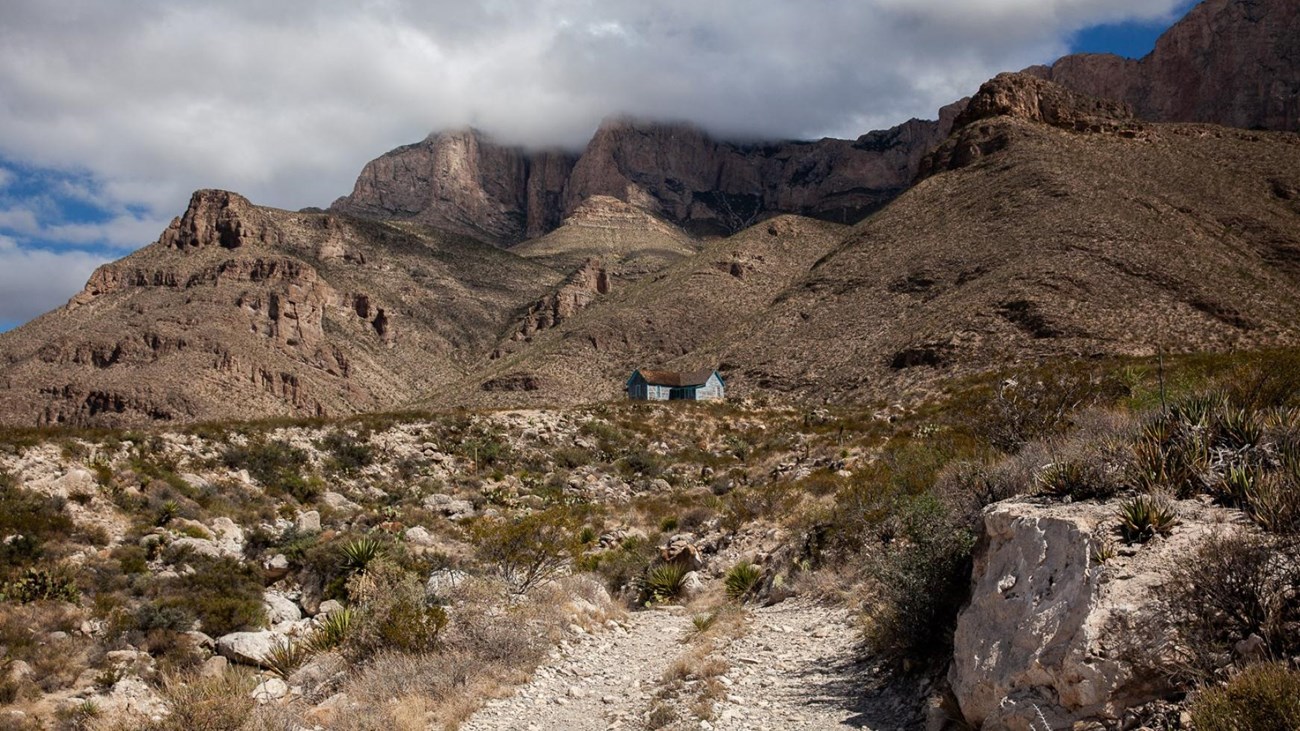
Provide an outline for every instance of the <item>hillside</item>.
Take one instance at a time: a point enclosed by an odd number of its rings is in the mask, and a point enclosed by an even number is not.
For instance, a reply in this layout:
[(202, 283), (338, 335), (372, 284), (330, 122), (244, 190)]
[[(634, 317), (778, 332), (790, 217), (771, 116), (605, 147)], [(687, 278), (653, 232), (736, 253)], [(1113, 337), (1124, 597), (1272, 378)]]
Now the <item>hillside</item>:
[(1238, 350), (1300, 341), (1300, 136), (1193, 125), (1148, 124), (1130, 118), (1122, 105), (1086, 99), (1029, 76), (1005, 75), (985, 85), (959, 124), (963, 125), (926, 165), (935, 172), (865, 223), (728, 343), (711, 351), (719, 362), (731, 364), (735, 383), (785, 390), (806, 398), (850, 399), (899, 393), (940, 378), (1054, 355), (1151, 354), (1158, 350)]
[(84, 290), (67, 305), (0, 337), (0, 422), (16, 425), (107, 425), (281, 415), (333, 415), (396, 409), (421, 397), (434, 387), (458, 378), (473, 355), (487, 351), (514, 312), (562, 279), (562, 274), (476, 241), (411, 224), (390, 224), (330, 215), (294, 213), (256, 207), (236, 194), (201, 190), (158, 242), (96, 271)]

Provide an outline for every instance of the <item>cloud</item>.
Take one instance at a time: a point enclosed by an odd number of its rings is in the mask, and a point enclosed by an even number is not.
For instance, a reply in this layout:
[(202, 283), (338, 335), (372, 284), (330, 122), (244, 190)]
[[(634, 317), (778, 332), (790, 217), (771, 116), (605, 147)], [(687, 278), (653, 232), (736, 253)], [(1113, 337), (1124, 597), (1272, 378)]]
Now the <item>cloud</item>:
[(325, 204), (346, 191), (364, 161), (437, 128), (475, 124), (505, 139), (535, 145), (580, 145), (604, 116), (614, 113), (692, 120), (724, 133), (774, 137), (849, 136), (933, 112), (997, 72), (1047, 60), (1064, 51), (1069, 33), (1098, 22), (1164, 17), (1178, 0), (839, 0), (744, 0), (634, 0), (372, 0), (360, 4), (344, 0), (242, 0), (204, 5), (163, 0), (8, 0), (0, 47), (0, 153), (27, 164), (58, 168), (83, 168), (135, 202), (174, 214), (192, 188), (211, 186), (237, 189), (264, 203), (291, 208)]
[(95, 268), (107, 261), (110, 257), (83, 251), (53, 251), (25, 248), (9, 237), (0, 236), (0, 322), (22, 322), (62, 305), (81, 288)]

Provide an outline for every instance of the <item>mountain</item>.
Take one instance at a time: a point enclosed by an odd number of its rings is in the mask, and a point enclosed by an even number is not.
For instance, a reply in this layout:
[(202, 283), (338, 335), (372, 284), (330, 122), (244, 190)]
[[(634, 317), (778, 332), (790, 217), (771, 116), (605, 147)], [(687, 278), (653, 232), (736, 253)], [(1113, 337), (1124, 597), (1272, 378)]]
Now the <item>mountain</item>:
[(619, 118), (604, 123), (581, 154), (537, 152), (497, 144), (479, 130), (465, 130), (435, 134), (420, 143), (395, 149), (366, 165), (351, 194), (334, 202), (331, 211), (373, 218), (416, 221), (506, 246), (553, 231), (591, 196), (608, 196), (641, 207), (696, 235), (729, 235), (773, 214), (792, 213), (840, 222), (856, 222), (908, 187), (923, 156), (947, 136), (963, 102), (943, 108), (937, 121), (913, 120), (887, 131), (867, 133), (856, 140), (825, 139), (814, 142), (724, 142), (691, 125), (658, 123)]
[(1145, 123), (1118, 103), (1087, 98), (1028, 75), (1003, 75), (985, 85), (958, 122), (959, 128), (922, 166), (930, 175), (862, 225), (725, 343), (695, 356), (728, 364), (734, 381), (790, 392), (804, 398), (859, 399), (930, 387), (941, 379), (1054, 356), (1150, 355), (1160, 348), (1186, 351), (1246, 349), (1300, 343), (1300, 136), (1203, 125)]
[[(1300, 134), (1180, 121), (1185, 118), (1286, 129), (1295, 74), (1295, 9), (1277, 0), (1207, 0), (1162, 38), (1155, 52), (1140, 62), (1068, 57), (1052, 68), (999, 76), (931, 122), (915, 121), (851, 141), (749, 143), (721, 141), (691, 126), (614, 120), (603, 125), (582, 154), (506, 147), (473, 130), (437, 134), (367, 164), (353, 191), (326, 212), (262, 208), (233, 193), (201, 190), (155, 244), (100, 269), (66, 306), (0, 336), (0, 423), (100, 426), (277, 416), (325, 416), (410, 407), (559, 404), (615, 398), (632, 367), (721, 368), (733, 394), (766, 394), (812, 402), (905, 397), (930, 391), (946, 379), (1043, 359), (1294, 345), (1300, 335)], [(1090, 83), (1107, 93), (1099, 97), (1078, 90)]]
[(1206, 0), (1195, 7), (1159, 39), (1152, 53), (1138, 61), (1107, 54), (1083, 54), (1064, 57), (1051, 66), (1030, 68), (1028, 72), (1091, 96), (1127, 102), (1142, 119), (1165, 122), (1205, 122), (1250, 129), (1300, 132), (1300, 6), (1293, 0)]
[(399, 408), (462, 376), (463, 366), (495, 342), (516, 312), (560, 282), (561, 273), (475, 240), (410, 223), (381, 222), (323, 214), (296, 213), (254, 206), (241, 196), (221, 191), (199, 191), (157, 242), (121, 260), (101, 267), (68, 305), (0, 336), (0, 421), (25, 425), (116, 425), (276, 416), (323, 416)]

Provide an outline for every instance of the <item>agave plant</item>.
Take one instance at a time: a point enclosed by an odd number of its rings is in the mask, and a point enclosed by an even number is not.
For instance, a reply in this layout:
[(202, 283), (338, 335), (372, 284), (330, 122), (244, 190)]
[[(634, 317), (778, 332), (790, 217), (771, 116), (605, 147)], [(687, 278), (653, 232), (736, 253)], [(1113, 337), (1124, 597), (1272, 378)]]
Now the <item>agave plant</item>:
[(1169, 500), (1163, 497), (1152, 495), (1140, 495), (1121, 503), (1118, 514), (1120, 521), (1120, 533), (1128, 543), (1143, 543), (1158, 535), (1167, 535), (1180, 523), (1176, 510)]
[(364, 571), (369, 563), (384, 553), (383, 544), (376, 539), (367, 536), (350, 540), (342, 546), (342, 568), (349, 573), (354, 573)]
[(734, 600), (742, 601), (750, 596), (758, 586), (763, 576), (762, 569), (746, 561), (742, 561), (731, 568), (725, 576), (724, 583), (727, 595)]
[(324, 615), (307, 641), (309, 648), (314, 652), (325, 652), (341, 645), (346, 639), (353, 625), (354, 613), (351, 608), (346, 608)]

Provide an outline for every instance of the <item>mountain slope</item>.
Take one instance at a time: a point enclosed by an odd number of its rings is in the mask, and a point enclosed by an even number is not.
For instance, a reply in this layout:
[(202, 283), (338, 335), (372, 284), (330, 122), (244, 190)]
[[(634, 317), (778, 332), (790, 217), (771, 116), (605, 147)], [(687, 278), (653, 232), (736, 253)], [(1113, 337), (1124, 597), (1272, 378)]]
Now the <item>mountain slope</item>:
[(522, 328), (519, 336), (501, 344), (493, 359), (454, 389), (439, 393), (439, 399), (482, 405), (512, 405), (586, 402), (620, 397), (624, 381), (633, 368), (663, 365), (686, 369), (712, 366), (712, 355), (699, 356), (700, 350), (736, 341), (735, 330), (768, 304), (775, 295), (804, 275), (812, 263), (841, 241), (848, 227), (798, 216), (779, 216), (728, 238), (708, 242), (699, 253), (655, 274), (629, 282), (611, 276), (602, 292), (596, 289), (597, 280), (587, 277), (581, 307), (569, 307), (563, 318), (550, 318), (541, 326)]
[(1300, 343), (1300, 136), (1207, 126), (1150, 124), (1128, 118), (1122, 105), (1084, 98), (1027, 75), (1003, 75), (984, 86), (958, 124), (963, 125), (926, 165), (935, 173), (858, 227), (853, 234), (713, 356), (728, 365), (741, 391), (761, 384), (809, 398), (854, 398), (895, 394), (939, 379), (1056, 355), (1151, 354), (1158, 348), (1224, 350)]
[(0, 422), (19, 425), (51, 424), (112, 425), (285, 415), (332, 415), (399, 408), (420, 398), (432, 388), (461, 377), (464, 366), (487, 351), (516, 312), (562, 279), (559, 273), (485, 244), (410, 224), (387, 224), (329, 215), (295, 213), (255, 207), (239, 195), (201, 190), (158, 242), (95, 272), (85, 289), (65, 307), (0, 336)]
[(1119, 100), (1131, 105), (1140, 118), (1164, 122), (1205, 122), (1250, 129), (1300, 132), (1300, 4), (1290, 0), (1206, 0), (1189, 12), (1187, 16), (1162, 35), (1152, 53), (1138, 61), (1107, 54), (1085, 54), (1066, 56), (1049, 67), (1034, 67), (1027, 71), (1088, 95)]

